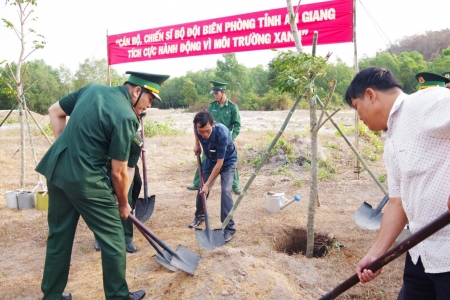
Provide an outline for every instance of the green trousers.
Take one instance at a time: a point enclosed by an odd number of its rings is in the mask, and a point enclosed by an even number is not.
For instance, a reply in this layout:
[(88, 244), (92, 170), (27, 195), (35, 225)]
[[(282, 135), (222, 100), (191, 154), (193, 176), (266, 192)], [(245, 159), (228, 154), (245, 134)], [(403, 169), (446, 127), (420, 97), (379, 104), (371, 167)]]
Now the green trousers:
[[(236, 168), (233, 179), (232, 189), (234, 190), (239, 188), (239, 176), (237, 166)], [(200, 186), (200, 183), (198, 169), (196, 169), (196, 170), (193, 182), (193, 186), (198, 187)], [(202, 151), (201, 162), (202, 167), (204, 166), (204, 162), (206, 158), (206, 156)]]
[(123, 300), (128, 298), (129, 290), (125, 277), (126, 273), (126, 260), (125, 241), (118, 208), (113, 194), (105, 191), (105, 195), (101, 197), (83, 197), (70, 194), (55, 186), (51, 182), (47, 182), (49, 198), (48, 223), (49, 231), (43, 277), (41, 289), (44, 294), (43, 300), (60, 300), (66, 286), (68, 279), (73, 243), (76, 229), (80, 214), (88, 226), (94, 233), (101, 247), (103, 282), (105, 296), (106, 300)]

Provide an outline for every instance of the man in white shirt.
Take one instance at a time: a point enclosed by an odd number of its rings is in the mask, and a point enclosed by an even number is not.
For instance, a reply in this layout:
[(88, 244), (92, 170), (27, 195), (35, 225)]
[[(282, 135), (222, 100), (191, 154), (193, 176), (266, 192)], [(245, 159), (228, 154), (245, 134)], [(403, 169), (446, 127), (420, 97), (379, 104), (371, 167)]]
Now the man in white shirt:
[[(362, 283), (369, 282), (379, 275), (381, 270), (374, 272), (363, 268), (387, 251), (400, 233), (409, 219), (410, 232), (415, 233), (450, 208), (450, 90), (440, 87), (422, 90), (411, 95), (404, 94), (397, 80), (390, 70), (374, 67), (370, 67), (359, 72), (348, 87), (345, 97), (347, 103), (357, 110), (359, 117), (371, 130), (378, 131), (383, 130), (386, 138), (384, 157), (388, 173), (389, 201), (386, 207), (379, 232), (374, 243), (366, 255), (357, 265), (356, 271)], [(404, 299), (450, 299), (450, 226), (447, 226), (410, 250), (406, 257), (404, 275)]]

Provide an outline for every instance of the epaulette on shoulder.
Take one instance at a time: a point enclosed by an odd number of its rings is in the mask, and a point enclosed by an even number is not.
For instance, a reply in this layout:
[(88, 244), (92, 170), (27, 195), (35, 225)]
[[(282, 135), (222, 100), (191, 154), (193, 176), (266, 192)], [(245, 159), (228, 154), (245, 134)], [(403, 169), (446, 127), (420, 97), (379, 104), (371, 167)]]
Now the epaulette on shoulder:
[(210, 105), (218, 101), (214, 100), (208, 104), (210, 104)]
[(237, 104), (230, 100), (228, 100), (231, 105), (236, 106)]

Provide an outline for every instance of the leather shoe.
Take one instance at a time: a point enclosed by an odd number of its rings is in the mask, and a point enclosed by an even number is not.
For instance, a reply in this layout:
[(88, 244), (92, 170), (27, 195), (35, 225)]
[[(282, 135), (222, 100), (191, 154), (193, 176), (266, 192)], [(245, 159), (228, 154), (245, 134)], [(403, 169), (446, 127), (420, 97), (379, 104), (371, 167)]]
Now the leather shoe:
[(233, 191), (236, 195), (240, 195), (241, 194), (241, 190), (238, 188), (234, 188)]
[(100, 251), (101, 249), (101, 248), (97, 240), (95, 240), (94, 244), (94, 248), (96, 251)]
[(137, 252), (137, 248), (135, 246), (132, 242), (127, 242), (126, 245), (126, 252), (130, 253), (134, 253)]
[(227, 243), (232, 240), (234, 233), (233, 233), (229, 231), (225, 231), (224, 233), (224, 237), (225, 243)]
[(195, 190), (195, 191), (199, 189), (199, 187), (194, 185), (190, 185), (189, 187), (189, 185), (185, 187), (189, 190)]
[(137, 290), (139, 291), (131, 292), (130, 292), (127, 299), (130, 300), (140, 300), (144, 298), (146, 294), (144, 290)]
[(65, 300), (72, 300), (72, 296), (71, 293), (63, 293), (62, 295), (62, 299)]
[(189, 228), (193, 228), (197, 227), (204, 222), (205, 218), (205, 217), (206, 216), (202, 215), (197, 216), (199, 217), (195, 216), (194, 219), (190, 225), (189, 223)]

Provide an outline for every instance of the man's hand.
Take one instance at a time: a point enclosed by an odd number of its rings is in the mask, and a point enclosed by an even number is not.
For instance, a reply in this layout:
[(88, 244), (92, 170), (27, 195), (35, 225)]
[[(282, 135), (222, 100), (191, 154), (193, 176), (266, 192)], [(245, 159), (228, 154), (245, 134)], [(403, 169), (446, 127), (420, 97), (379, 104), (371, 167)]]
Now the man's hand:
[(120, 217), (125, 220), (127, 220), (129, 215), (130, 214), (132, 210), (129, 204), (127, 202), (126, 205), (120, 205), (118, 206), (119, 210)]
[(371, 270), (363, 269), (367, 266), (374, 261), (378, 257), (372, 256), (368, 254), (358, 263), (356, 269), (356, 273), (357, 273), (361, 283), (365, 283), (369, 282), (375, 278), (381, 273), (381, 269), (377, 270), (374, 274)]
[(208, 195), (209, 189), (209, 185), (206, 184), (205, 183), (200, 191), (200, 194), (204, 194)]
[(54, 135), (55, 139), (58, 138), (64, 129), (66, 125), (66, 117), (68, 116), (62, 109), (58, 101), (58, 102), (54, 103), (48, 110), (49, 114), (50, 126)]
[(198, 154), (196, 153), (201, 154), (201, 148), (199, 144), (195, 144), (193, 150), (195, 155), (196, 155)]

